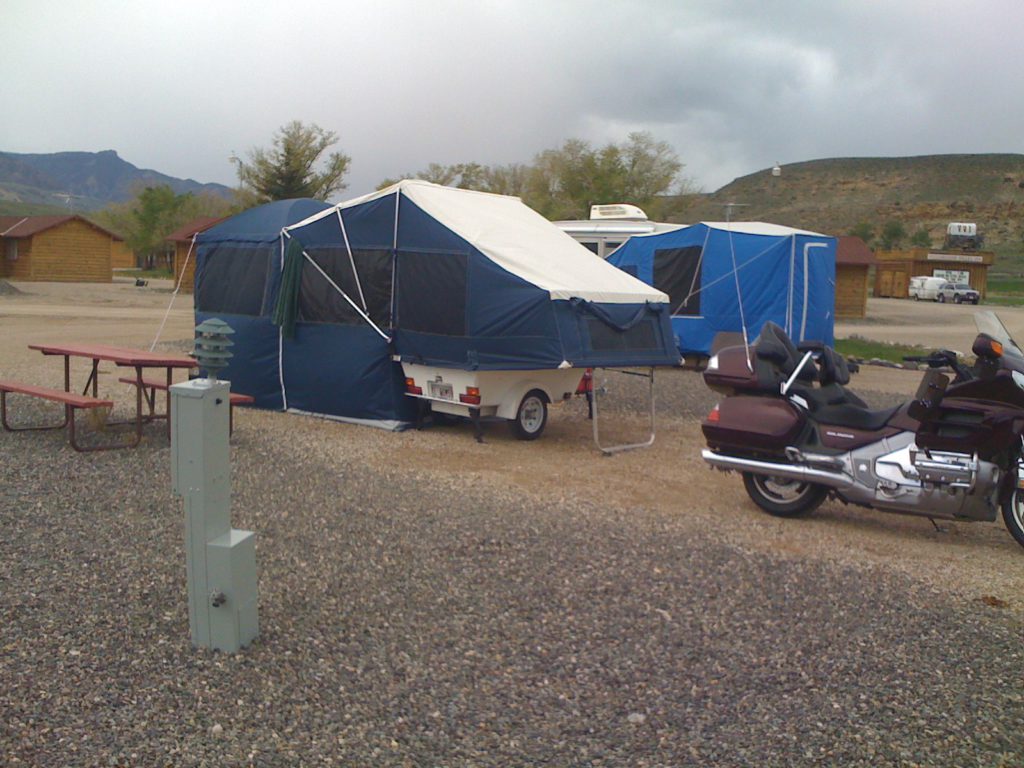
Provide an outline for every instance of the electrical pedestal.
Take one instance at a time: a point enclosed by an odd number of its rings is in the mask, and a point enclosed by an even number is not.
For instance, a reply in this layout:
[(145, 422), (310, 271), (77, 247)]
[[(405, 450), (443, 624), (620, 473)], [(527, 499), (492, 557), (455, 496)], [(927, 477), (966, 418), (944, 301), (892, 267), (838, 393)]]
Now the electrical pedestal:
[(233, 653), (246, 646), (258, 635), (258, 600), (254, 532), (231, 529), (230, 516), (230, 463), (229, 442), (230, 388), (228, 382), (211, 379), (196, 379), (171, 386), (171, 420), (172, 489), (184, 499), (189, 618), (192, 645)]

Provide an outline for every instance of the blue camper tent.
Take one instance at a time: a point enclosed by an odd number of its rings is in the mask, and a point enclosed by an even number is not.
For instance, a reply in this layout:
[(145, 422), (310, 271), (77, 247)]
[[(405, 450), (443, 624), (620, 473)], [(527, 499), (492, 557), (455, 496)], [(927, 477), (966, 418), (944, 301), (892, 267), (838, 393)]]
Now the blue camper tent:
[(836, 239), (825, 235), (759, 222), (702, 223), (665, 233), (633, 237), (611, 255), (608, 261), (671, 296), (672, 322), (682, 354), (710, 355), (713, 338), (719, 332), (743, 332), (752, 338), (768, 320), (782, 326), (794, 341), (817, 340), (833, 344)]
[(254, 396), (256, 407), (312, 413), (395, 428), (413, 419), (416, 408), (404, 397), (400, 367), (391, 360), (387, 342), (367, 325), (312, 323), (298, 322), (290, 336), (284, 336), (272, 317), (280, 294), (287, 241), (283, 229), (331, 207), (327, 202), (301, 199), (278, 201), (243, 212), (196, 236), (197, 264), (195, 282), (196, 322), (218, 316), (234, 328), (232, 358), (221, 376), (232, 382), (233, 389)]
[(256, 397), (258, 406), (311, 413), (396, 429), (414, 420), (416, 401), (405, 396), (401, 362), (475, 370), (528, 370), (677, 364), (679, 358), (668, 314), (668, 296), (600, 260), (516, 198), (449, 188), (418, 181), (407, 181), (333, 207), (301, 200), (270, 204), (225, 222), (199, 235), (196, 284), (197, 321), (217, 315), (236, 328), (234, 357), (224, 375), (238, 390)]

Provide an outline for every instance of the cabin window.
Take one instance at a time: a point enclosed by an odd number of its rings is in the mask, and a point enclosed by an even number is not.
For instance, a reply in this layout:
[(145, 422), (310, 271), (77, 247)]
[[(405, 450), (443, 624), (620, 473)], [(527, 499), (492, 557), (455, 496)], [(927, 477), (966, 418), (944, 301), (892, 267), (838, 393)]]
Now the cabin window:
[(402, 330), (452, 336), (466, 336), (466, 326), (467, 255), (463, 253), (441, 253), (399, 252), (397, 259), (397, 311), (396, 326)]
[(700, 316), (701, 262), (702, 246), (690, 246), (688, 247), (656, 250), (654, 256), (654, 287), (669, 295), (672, 316)]
[(592, 252), (596, 255), (599, 254), (600, 243), (591, 241), (580, 241), (583, 246)]
[(242, 247), (235, 245), (215, 245), (206, 252), (199, 265), (196, 277), (195, 303), (197, 311), (208, 313), (220, 313), (251, 316), (260, 316), (263, 312), (264, 297), (271, 254), (277, 254), (278, 248), (276, 243), (272, 246)]
[(17, 261), (18, 257), (18, 241), (15, 239), (7, 239), (5, 247), (5, 256), (8, 261)]

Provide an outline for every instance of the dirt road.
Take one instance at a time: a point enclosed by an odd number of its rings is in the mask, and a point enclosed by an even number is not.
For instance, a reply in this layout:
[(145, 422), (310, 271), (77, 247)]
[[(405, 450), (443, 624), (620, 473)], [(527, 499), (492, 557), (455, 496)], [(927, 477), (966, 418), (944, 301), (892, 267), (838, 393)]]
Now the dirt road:
[(836, 338), (847, 338), (855, 335), (874, 340), (919, 345), (930, 348), (949, 348), (968, 353), (976, 333), (973, 315), (979, 311), (995, 311), (1016, 340), (1024, 339), (1024, 307), (998, 307), (946, 304), (895, 299), (869, 298), (866, 319), (836, 321), (835, 332)]

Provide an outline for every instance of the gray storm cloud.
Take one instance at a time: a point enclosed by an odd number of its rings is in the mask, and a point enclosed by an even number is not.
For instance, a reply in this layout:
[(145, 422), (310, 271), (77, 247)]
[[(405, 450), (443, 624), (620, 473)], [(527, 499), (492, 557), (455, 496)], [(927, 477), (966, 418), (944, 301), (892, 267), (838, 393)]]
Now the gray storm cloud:
[(379, 181), (438, 162), (528, 163), (536, 153), (576, 136), (597, 144), (623, 140), (629, 131), (645, 130), (673, 145), (697, 185), (707, 190), (773, 164), (827, 157), (1021, 151), (1022, 78), (1016, 34), (1024, 20), (1024, 7), (1014, 2), (945, 3), (783, 2), (461, 2), (352, 4), (317, 1), (290, 8), (272, 2), (138, 3), (8, 0), (0, 30), (0, 93), (6, 118), (0, 122), (0, 150), (20, 152), (115, 149), (130, 163), (201, 181), (234, 182), (229, 155), (270, 144), (274, 130), (294, 118), (334, 130), (353, 162), (346, 195), (370, 191)]

